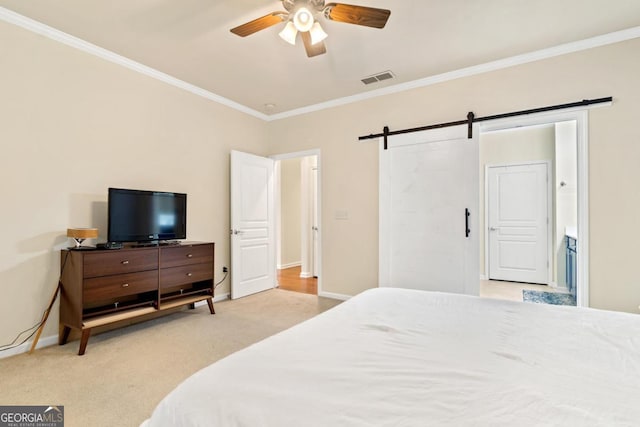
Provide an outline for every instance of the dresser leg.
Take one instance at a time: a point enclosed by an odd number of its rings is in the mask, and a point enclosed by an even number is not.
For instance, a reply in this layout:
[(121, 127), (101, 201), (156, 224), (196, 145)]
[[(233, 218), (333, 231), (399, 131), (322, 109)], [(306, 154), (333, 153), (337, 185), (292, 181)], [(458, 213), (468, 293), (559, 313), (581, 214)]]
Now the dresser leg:
[(81, 338), (78, 355), (84, 355), (85, 353), (86, 347), (88, 343), (89, 338), (91, 334), (91, 329), (84, 329), (82, 332)]
[(209, 298), (206, 300), (209, 307), (209, 309), (211, 314), (215, 314), (214, 306), (213, 303), (212, 298)]
[(66, 344), (70, 333), (71, 328), (65, 325), (59, 334), (59, 340), (57, 344), (62, 345)]

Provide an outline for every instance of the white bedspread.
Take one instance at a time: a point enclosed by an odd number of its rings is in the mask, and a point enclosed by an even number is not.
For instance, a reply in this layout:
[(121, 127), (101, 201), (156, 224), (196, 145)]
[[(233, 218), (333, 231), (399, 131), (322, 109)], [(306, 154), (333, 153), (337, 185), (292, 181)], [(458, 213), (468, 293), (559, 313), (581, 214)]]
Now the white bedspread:
[(299, 427), (386, 426), (640, 426), (640, 316), (579, 308), (492, 300), (459, 295), (385, 288), (369, 290), (327, 312), (219, 361), (188, 378), (161, 402), (144, 426)]

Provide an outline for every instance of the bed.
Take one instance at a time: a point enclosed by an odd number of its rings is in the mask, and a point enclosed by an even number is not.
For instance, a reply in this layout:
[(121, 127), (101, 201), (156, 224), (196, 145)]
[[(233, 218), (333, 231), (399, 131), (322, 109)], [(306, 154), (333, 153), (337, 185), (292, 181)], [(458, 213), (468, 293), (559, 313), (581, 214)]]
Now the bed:
[(194, 374), (161, 401), (143, 427), (177, 426), (272, 427), (301, 426), (534, 426), (636, 426), (640, 424), (640, 316), (599, 310), (485, 299), (469, 296), (401, 289), (381, 288), (369, 290), (320, 315), (225, 358)]

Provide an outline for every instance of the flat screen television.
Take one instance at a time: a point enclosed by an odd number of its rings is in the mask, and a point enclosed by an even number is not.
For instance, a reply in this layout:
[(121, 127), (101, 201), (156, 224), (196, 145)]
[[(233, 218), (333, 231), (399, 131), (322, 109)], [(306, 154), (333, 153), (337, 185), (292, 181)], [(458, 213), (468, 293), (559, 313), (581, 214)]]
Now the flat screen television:
[(135, 242), (146, 243), (182, 239), (186, 239), (186, 194), (180, 193), (149, 191), (113, 188), (108, 189), (108, 241), (113, 242)]

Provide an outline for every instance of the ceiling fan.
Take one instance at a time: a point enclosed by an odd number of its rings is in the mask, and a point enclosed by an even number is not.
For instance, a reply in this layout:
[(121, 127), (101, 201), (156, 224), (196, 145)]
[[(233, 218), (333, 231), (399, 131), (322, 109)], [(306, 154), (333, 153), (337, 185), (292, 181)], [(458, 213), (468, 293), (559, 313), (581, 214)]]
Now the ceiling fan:
[(391, 12), (390, 10), (338, 3), (325, 4), (325, 0), (281, 0), (286, 11), (276, 11), (229, 30), (234, 34), (244, 37), (282, 22), (286, 22), (284, 29), (279, 33), (280, 37), (289, 43), (295, 45), (298, 32), (300, 32), (308, 58), (326, 53), (326, 48), (323, 41), (327, 36), (317, 19), (320, 15), (329, 20), (381, 29), (385, 26)]

